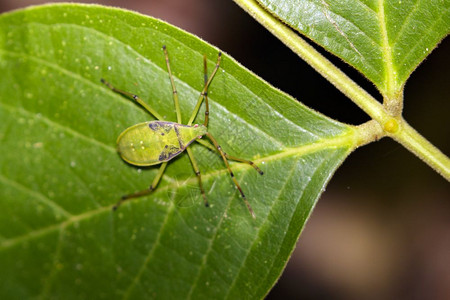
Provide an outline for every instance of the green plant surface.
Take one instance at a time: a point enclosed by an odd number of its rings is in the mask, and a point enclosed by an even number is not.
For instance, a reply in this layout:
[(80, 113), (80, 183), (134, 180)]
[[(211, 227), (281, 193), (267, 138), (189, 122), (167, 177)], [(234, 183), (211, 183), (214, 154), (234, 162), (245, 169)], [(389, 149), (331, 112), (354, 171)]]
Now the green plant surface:
[[(430, 51), (436, 47), (437, 43), (450, 33), (450, 7), (447, 1), (416, 2), (411, 6), (412, 10), (405, 9), (401, 1), (382, 1), (366, 3), (352, 1), (344, 2), (331, 2), (332, 6), (323, 0), (317, 1), (277, 1), (265, 2), (268, 6), (261, 5), (257, 0), (233, 0), (278, 38), (364, 111), (381, 127), (381, 132), (371, 132), (377, 139), (386, 136), (391, 137), (421, 159), (450, 182), (450, 159), (407, 123), (402, 116), (403, 104), (403, 89), (407, 78), (413, 70)], [(328, 41), (333, 35), (342, 37), (355, 53), (346, 58), (342, 55), (342, 48), (337, 41), (324, 43), (324, 48), (341, 57), (348, 63), (360, 71), (376, 85), (383, 97), (383, 105), (379, 102), (298, 35), (295, 30), (305, 29), (297, 23), (289, 25), (289, 18), (309, 18), (312, 14), (319, 20), (324, 17), (328, 23), (328, 29), (309, 31), (307, 36), (318, 41), (323, 40)], [(361, 69), (362, 65), (353, 60), (354, 56), (364, 56), (364, 52), (360, 52), (349, 37), (352, 30), (344, 31), (334, 19), (335, 11), (349, 20), (359, 20), (361, 35), (365, 32), (362, 28), (374, 21), (380, 25), (371, 32), (379, 31), (382, 38), (381, 54), (367, 54), (367, 58), (381, 55), (382, 59), (378, 65), (379, 79), (372, 78), (370, 73)], [(378, 14), (372, 20), (368, 14), (362, 14), (355, 19), (352, 10), (354, 6), (356, 12), (362, 6), (367, 13), (371, 9)], [(408, 62), (398, 63), (394, 58), (403, 51), (408, 56)], [(303, 5), (310, 5), (308, 13), (304, 13), (296, 8)], [(395, 34), (400, 23), (402, 31), (401, 37)], [(370, 51), (377, 52), (377, 47), (373, 44)], [(416, 24), (427, 24), (430, 26), (420, 26)], [(341, 23), (346, 21), (340, 18)]]
[(450, 6), (450, 1), (446, 0), (414, 1), (379, 0), (257, 0), (261, 4), (289, 26), (307, 36), (330, 52), (339, 57), (357, 69), (376, 85), (385, 98), (393, 98), (401, 92), (406, 81), (412, 72), (449, 32)]
[[(264, 82), (224, 53), (220, 69), (210, 88), (210, 131), (229, 155), (255, 160), (265, 174), (261, 177), (248, 165), (233, 162), (231, 166), (256, 214), (256, 220), (252, 219), (218, 155), (199, 144), (191, 145), (201, 169), (210, 209), (203, 206), (195, 175), (185, 153), (170, 163), (157, 190), (149, 196), (126, 202), (114, 213), (112, 207), (122, 195), (148, 187), (159, 168), (135, 168), (121, 160), (115, 149), (117, 136), (127, 127), (153, 118), (131, 101), (114, 93), (99, 82), (102, 77), (119, 88), (137, 94), (168, 120), (176, 120), (171, 90), (161, 46), (167, 45), (185, 124), (203, 86), (203, 54), (207, 55), (211, 72), (219, 51), (197, 38), (161, 21), (127, 11), (97, 6), (66, 4), (29, 8), (0, 16), (0, 187), (0, 299), (48, 298), (67, 299), (149, 299), (256, 299), (265, 296), (279, 276), (320, 194), (336, 169), (354, 148), (365, 140), (359, 127), (348, 126), (322, 116)], [(196, 121), (203, 121), (203, 107)]]

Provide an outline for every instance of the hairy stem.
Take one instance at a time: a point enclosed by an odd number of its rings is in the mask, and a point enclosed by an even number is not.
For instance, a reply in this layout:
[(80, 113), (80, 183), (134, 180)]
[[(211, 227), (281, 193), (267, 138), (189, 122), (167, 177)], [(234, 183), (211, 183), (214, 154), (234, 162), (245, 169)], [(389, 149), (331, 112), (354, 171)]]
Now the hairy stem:
[[(416, 155), (439, 173), (445, 178), (450, 181), (450, 160), (443, 153), (424, 138), (405, 122), (401, 116), (401, 105), (394, 109), (387, 105), (385, 107), (363, 89), (304, 40), (294, 31), (267, 11), (255, 0), (233, 0), (237, 4), (279, 39), (288, 47), (310, 65), (325, 78), (350, 99), (380, 125), (376, 127), (374, 123), (369, 122), (358, 127), (358, 138), (355, 139), (356, 147), (363, 145), (387, 135), (391, 137)], [(396, 103), (404, 101), (400, 94), (396, 96)], [(361, 133), (365, 130), (370, 130), (365, 134)]]
[(234, 1), (278, 38), (287, 46), (315, 69), (319, 73), (356, 104), (371, 117), (376, 120), (381, 124), (387, 121), (388, 117), (381, 103), (380, 103), (363, 89), (304, 40), (295, 32), (266, 11), (260, 6), (256, 0), (234, 0)]

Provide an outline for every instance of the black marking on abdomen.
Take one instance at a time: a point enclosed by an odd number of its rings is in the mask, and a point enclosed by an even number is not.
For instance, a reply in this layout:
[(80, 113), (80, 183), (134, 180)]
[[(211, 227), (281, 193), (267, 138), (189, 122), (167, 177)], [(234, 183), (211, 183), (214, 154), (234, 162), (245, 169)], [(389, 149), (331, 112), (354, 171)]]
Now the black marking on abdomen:
[(162, 162), (165, 161), (167, 161), (178, 155), (181, 151), (181, 149), (175, 146), (171, 145), (165, 145), (165, 146), (158, 159)]
[(157, 131), (164, 131), (160, 133), (162, 135), (166, 134), (170, 132), (174, 126), (170, 123), (169, 124), (161, 122), (155, 121), (157, 122), (151, 122), (148, 124), (150, 129), (156, 132)]
[(175, 124), (173, 127), (176, 133), (177, 137), (180, 147), (180, 148), (184, 150), (185, 148), (184, 144), (183, 144), (181, 139), (180, 134), (178, 127), (178, 124)]

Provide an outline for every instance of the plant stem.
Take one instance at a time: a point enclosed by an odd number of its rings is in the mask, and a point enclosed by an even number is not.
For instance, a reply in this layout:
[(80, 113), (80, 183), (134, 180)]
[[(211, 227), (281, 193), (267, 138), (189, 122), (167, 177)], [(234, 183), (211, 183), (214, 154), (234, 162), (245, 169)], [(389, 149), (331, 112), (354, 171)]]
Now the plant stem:
[(234, 0), (237, 4), (265, 27), (278, 38), (287, 46), (315, 69), (319, 73), (356, 104), (372, 118), (376, 120), (381, 124), (385, 123), (389, 118), (386, 113), (381, 103), (380, 103), (322, 55), (304, 40), (300, 36), (261, 7), (256, 0)]
[(395, 140), (404, 146), (429, 165), (450, 182), (450, 159), (445, 155), (438, 149), (423, 137), (408, 124), (405, 120), (401, 119), (399, 123), (399, 128), (398, 132), (391, 135), (390, 136)]
[[(376, 140), (387, 135), (391, 137), (404, 146), (438, 172), (450, 182), (450, 160), (440, 150), (435, 147), (418, 133), (408, 124), (401, 117), (401, 105), (394, 109), (387, 105), (385, 107), (363, 89), (304, 40), (294, 31), (268, 12), (255, 0), (232, 0), (237, 4), (298, 55), (338, 89), (349, 98), (373, 119), (378, 122), (382, 130), (369, 121), (366, 125), (358, 128), (359, 138), (355, 139), (356, 147), (360, 146), (369, 142), (369, 138)], [(360, 133), (367, 128), (370, 132), (366, 134)], [(396, 96), (402, 98), (400, 94)]]

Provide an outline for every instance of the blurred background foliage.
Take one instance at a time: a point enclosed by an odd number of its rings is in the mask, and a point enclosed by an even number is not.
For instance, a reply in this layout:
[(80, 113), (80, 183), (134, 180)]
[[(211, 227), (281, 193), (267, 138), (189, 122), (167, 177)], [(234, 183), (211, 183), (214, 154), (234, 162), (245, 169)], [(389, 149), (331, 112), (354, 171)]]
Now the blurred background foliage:
[[(450, 187), (447, 181), (398, 144), (386, 138), (362, 148), (353, 153), (337, 171), (315, 209), (282, 276), (266, 299), (375, 299), (450, 299)], [(164, 20), (198, 36), (225, 51), (255, 73), (308, 106), (339, 121), (357, 125), (369, 120), (368, 116), (236, 5), (233, 1), (187, 0), (104, 0), (78, 2), (103, 4), (132, 10)], [(450, 42), (447, 37), (412, 75), (405, 87), (404, 117), (414, 128), (446, 154), (450, 155), (450, 127), (448, 115), (450, 111)], [(381, 99), (375, 88), (356, 71), (329, 54), (323, 53), (374, 96)], [(23, 0), (1, 0), (0, 13), (28, 6), (59, 1)]]

